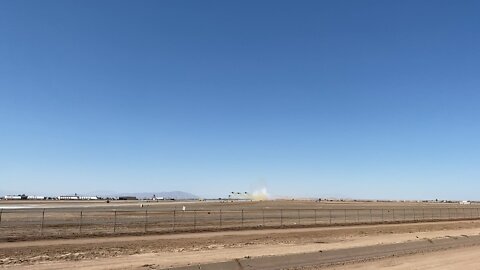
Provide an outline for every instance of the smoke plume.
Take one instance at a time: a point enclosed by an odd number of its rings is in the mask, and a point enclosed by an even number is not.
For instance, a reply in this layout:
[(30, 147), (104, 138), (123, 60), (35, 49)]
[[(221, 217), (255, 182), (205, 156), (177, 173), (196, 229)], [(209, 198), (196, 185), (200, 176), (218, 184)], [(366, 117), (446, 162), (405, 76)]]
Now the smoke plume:
[(252, 192), (251, 197), (252, 200), (257, 201), (269, 200), (270, 196), (267, 191), (266, 187), (262, 187), (262, 188), (256, 190)]

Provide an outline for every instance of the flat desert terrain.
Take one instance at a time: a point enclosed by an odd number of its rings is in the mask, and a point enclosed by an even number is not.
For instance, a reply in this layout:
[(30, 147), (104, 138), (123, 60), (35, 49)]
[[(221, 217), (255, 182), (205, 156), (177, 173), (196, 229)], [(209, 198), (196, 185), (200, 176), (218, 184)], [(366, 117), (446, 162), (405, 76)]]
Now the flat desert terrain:
[(428, 253), (422, 253), (409, 256), (399, 257), (394, 257), (377, 261), (346, 265), (338, 267), (318, 268), (309, 267), (309, 269), (348, 270), (363, 270), (374, 269), (397, 270), (401, 270), (422, 269), (426, 270), (441, 269), (449, 270), (466, 269), (480, 269), (480, 261), (478, 257), (480, 253), (480, 247), (475, 247), (461, 248)]
[[(61, 213), (75, 213), (79, 211), (99, 211), (125, 210), (148, 207), (150, 211), (176, 211), (184, 206), (194, 211), (230, 211), (236, 214), (252, 212), (257, 214), (243, 222), (263, 222), (259, 212), (282, 209), (291, 215), (284, 215), (286, 224), (267, 226), (246, 226), (236, 223), (232, 227), (189, 230), (149, 231), (142, 233), (77, 234), (73, 236), (68, 234), (27, 236), (23, 238), (4, 238), (0, 243), (0, 268), (11, 269), (186, 269), (360, 269), (479, 269), (475, 254), (480, 246), (480, 222), (475, 215), (477, 208), (473, 205), (469, 206), (445, 204), (397, 203), (330, 203), (306, 201), (266, 201), (260, 202), (179, 202), (151, 203), (129, 202), (109, 204), (102, 202), (68, 202), (28, 203), (16, 204), (11, 202), (0, 204), (8, 206), (8, 213), (12, 218), (18, 204), (22, 210), (35, 211), (46, 209), (55, 209)], [(337, 222), (329, 223), (329, 217), (321, 215), (331, 211), (344, 214), (336, 216)], [(9, 224), (2, 221), (0, 227), (3, 234), (8, 234)], [(312, 218), (313, 210), (318, 210), (317, 225)], [(161, 226), (150, 220), (149, 226)], [(347, 223), (345, 223), (345, 209), (347, 209)], [(374, 216), (368, 216), (371, 209)], [(383, 212), (384, 223), (380, 220)], [(396, 216), (393, 221), (393, 209)], [(415, 219), (409, 213), (417, 215)], [(388, 212), (391, 216), (386, 218)]]
[(480, 208), (475, 205), (444, 204), (436, 203), (389, 203), (367, 202), (336, 202), (289, 201), (211, 201), (206, 202), (192, 201), (175, 202), (169, 201), (152, 202), (138, 201), (116, 201), (108, 203), (100, 201), (19, 201), (0, 201), (0, 241), (12, 241), (42, 239), (74, 238), (90, 236), (131, 235), (188, 232), (276, 228), (322, 226), (400, 223), (407, 223), (429, 221), (462, 220), (480, 218)]

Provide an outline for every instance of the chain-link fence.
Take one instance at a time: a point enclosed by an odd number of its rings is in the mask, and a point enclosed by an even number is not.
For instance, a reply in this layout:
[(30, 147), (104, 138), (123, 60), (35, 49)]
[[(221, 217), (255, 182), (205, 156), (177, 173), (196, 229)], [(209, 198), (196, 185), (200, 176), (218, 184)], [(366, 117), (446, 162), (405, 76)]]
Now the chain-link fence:
[(331, 225), (383, 223), (454, 220), (480, 218), (480, 212), (479, 208), (470, 207), (466, 208), (422, 208), (418, 208), (350, 209), (255, 209), (231, 210), (192, 210), (188, 211), (174, 210), (169, 211), (148, 209), (136, 210), (101, 210), (89, 209), (81, 210), (57, 209), (0, 209), (0, 241), (38, 238), (73, 237), (81, 235), (94, 235), (127, 234), (181, 231), (200, 231), (226, 229), (259, 228), (266, 227), (325, 226)]

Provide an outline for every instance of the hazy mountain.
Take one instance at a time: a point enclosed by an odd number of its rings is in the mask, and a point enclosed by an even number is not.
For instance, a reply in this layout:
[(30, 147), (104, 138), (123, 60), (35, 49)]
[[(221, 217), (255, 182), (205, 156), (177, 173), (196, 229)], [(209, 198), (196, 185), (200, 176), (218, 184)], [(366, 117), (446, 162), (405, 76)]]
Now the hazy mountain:
[(112, 197), (116, 196), (116, 192), (111, 190), (97, 190), (83, 194), (82, 192), (82, 195), (89, 196), (97, 196), (108, 197)]
[(113, 195), (116, 197), (121, 196), (132, 196), (136, 197), (140, 199), (147, 198), (152, 198), (154, 194), (157, 198), (162, 197), (166, 199), (179, 199), (177, 200), (186, 199), (198, 199), (199, 197), (193, 194), (181, 191), (173, 191), (169, 192), (148, 192), (128, 193), (122, 193)]
[(9, 191), (10, 190), (0, 190), (0, 196), (11, 195), (16, 195), (21, 194), (21, 193)]

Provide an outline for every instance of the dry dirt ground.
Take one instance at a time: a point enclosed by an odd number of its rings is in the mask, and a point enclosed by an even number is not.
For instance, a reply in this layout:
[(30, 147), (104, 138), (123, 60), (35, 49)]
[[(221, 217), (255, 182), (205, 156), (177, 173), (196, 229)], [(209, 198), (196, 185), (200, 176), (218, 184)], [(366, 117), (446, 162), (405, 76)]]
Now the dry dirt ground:
[(102, 201), (28, 201), (0, 200), (0, 208), (7, 209), (83, 209), (87, 208), (100, 209), (137, 209), (142, 205), (149, 208), (159, 210), (178, 210), (186, 206), (187, 210), (204, 210), (227, 209), (233, 210), (236, 209), (266, 209), (270, 208), (285, 209), (301, 209), (324, 208), (332, 209), (357, 208), (399, 208), (410, 207), (461, 208), (469, 207), (474, 208), (480, 207), (478, 204), (465, 205), (461, 205), (453, 203), (433, 203), (411, 202), (383, 202), (325, 201), (320, 202), (311, 200), (278, 200), (256, 201), (220, 201), (216, 200), (210, 201), (198, 201), (194, 200), (190, 201), (115, 201), (108, 203)]
[[(451, 237), (464, 237), (480, 235), (480, 221), (457, 221), (455, 222), (445, 222), (385, 225), (370, 225), (318, 228), (274, 229), (221, 232), (192, 233), (163, 235), (129, 236), (52, 240), (44, 240), (0, 243), (0, 268), (11, 269), (66, 269), (70, 268), (89, 269), (162, 269), (234, 260), (240, 258), (252, 258), (266, 256), (276, 256), (362, 247), (376, 246), (382, 244), (391, 244), (440, 239)], [(405, 256), (400, 258), (390, 259), (370, 263), (347, 265), (332, 269), (369, 269), (406, 265), (404, 269), (428, 269), (424, 268), (407, 267), (416, 261), (414, 257)], [(475, 262), (470, 250), (478, 250), (478, 248), (464, 250), (444, 251), (453, 253), (460, 257), (471, 258), (470, 262)], [(438, 253), (426, 253), (424, 263), (428, 265), (428, 257)], [(453, 269), (453, 268), (438, 268), (434, 269)], [(441, 267), (449, 265), (445, 263)]]
[(396, 270), (414, 270), (418, 269), (427, 270), (439, 269), (446, 270), (456, 270), (460, 269), (465, 270), (475, 270), (480, 269), (480, 261), (479, 257), (480, 251), (480, 247), (471, 247), (467, 248), (463, 248), (426, 253), (417, 254), (409, 256), (395, 257), (370, 262), (360, 263), (324, 268), (309, 268), (312, 270), (316, 269), (333, 270), (366, 270), (373, 269)]
[(258, 229), (288, 227), (326, 226), (343, 224), (404, 223), (423, 221), (435, 221), (480, 219), (480, 208), (478, 204), (466, 205), (439, 203), (383, 202), (333, 202), (274, 200), (249, 202), (245, 201), (200, 201), (151, 202), (139, 201), (117, 201), (108, 203), (97, 201), (0, 201), (0, 242), (28, 240), (94, 237), (94, 236), (133, 235), (206, 231)]

